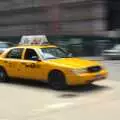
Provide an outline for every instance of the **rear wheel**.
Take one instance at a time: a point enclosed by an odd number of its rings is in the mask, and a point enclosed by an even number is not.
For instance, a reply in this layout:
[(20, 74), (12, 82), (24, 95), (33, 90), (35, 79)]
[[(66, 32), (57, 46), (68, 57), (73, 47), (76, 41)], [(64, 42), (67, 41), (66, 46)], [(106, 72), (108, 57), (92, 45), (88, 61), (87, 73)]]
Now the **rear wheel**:
[(60, 90), (65, 89), (67, 87), (65, 77), (63, 73), (58, 71), (54, 71), (50, 73), (49, 78), (49, 84), (53, 89)]
[(5, 72), (4, 68), (0, 67), (0, 82), (7, 82), (8, 81), (8, 77), (6, 71)]

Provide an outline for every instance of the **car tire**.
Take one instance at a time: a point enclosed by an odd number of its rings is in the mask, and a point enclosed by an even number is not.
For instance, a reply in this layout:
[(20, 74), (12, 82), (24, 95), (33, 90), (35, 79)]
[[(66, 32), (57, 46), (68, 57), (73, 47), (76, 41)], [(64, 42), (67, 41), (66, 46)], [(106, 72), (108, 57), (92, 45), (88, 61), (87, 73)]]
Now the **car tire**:
[(0, 82), (8, 82), (8, 76), (5, 70), (3, 69), (5, 68), (0, 67)]
[(58, 90), (62, 90), (67, 88), (67, 86), (64, 74), (62, 72), (58, 71), (54, 71), (49, 74), (48, 82), (52, 89)]

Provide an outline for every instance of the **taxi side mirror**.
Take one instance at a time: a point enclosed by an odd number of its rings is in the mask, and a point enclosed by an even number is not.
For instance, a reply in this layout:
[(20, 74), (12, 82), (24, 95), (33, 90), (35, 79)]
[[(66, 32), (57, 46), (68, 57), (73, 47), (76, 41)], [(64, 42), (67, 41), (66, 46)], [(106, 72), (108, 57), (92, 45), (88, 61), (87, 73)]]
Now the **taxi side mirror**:
[(37, 59), (38, 62), (41, 62), (41, 59)]
[(36, 61), (42, 61), (37, 57), (39, 56), (32, 56), (31, 60)]

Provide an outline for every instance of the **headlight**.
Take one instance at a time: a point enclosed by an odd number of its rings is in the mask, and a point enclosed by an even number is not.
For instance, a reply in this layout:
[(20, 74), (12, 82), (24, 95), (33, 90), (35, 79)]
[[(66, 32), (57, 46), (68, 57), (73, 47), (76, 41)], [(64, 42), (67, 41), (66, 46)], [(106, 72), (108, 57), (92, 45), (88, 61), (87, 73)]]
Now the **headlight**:
[(77, 75), (80, 75), (82, 73), (86, 73), (87, 71), (87, 69), (86, 68), (83, 68), (79, 69), (73, 69), (72, 72)]

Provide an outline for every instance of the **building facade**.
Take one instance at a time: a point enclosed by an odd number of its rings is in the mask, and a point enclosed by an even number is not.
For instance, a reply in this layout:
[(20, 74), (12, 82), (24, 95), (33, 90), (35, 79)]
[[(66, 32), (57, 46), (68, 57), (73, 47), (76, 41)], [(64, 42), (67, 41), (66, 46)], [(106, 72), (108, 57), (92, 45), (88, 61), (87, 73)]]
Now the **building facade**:
[(0, 36), (18, 36), (32, 34), (37, 34), (56, 35), (105, 35), (106, 33), (106, 4), (105, 0), (10, 0), (0, 0)]

